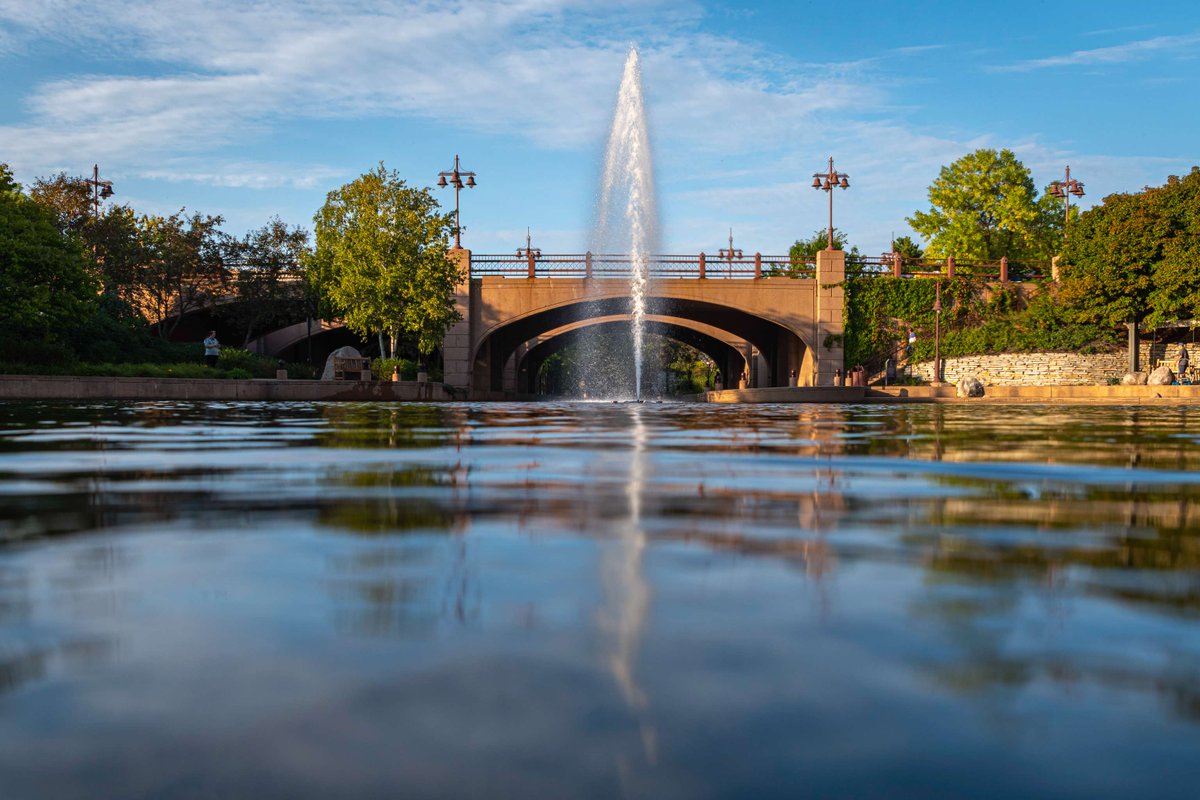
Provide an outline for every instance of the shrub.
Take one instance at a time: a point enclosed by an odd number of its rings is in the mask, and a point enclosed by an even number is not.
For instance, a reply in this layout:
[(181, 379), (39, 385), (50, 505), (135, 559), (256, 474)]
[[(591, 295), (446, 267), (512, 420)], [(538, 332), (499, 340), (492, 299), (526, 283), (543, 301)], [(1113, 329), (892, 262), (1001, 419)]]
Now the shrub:
[(392, 380), (394, 369), (399, 368), (400, 380), (412, 381), (417, 378), (417, 366), (414, 361), (402, 358), (377, 358), (372, 360), (371, 365), (372, 374), (375, 380), (386, 381)]

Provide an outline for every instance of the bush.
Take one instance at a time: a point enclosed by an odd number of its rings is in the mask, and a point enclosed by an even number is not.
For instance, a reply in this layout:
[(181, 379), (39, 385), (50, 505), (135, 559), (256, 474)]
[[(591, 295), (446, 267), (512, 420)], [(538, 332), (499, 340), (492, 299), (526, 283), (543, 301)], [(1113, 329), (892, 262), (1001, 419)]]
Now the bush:
[(374, 380), (391, 381), (395, 368), (399, 370), (400, 380), (411, 381), (417, 378), (417, 366), (415, 362), (409, 359), (399, 358), (376, 358), (371, 361), (371, 369)]

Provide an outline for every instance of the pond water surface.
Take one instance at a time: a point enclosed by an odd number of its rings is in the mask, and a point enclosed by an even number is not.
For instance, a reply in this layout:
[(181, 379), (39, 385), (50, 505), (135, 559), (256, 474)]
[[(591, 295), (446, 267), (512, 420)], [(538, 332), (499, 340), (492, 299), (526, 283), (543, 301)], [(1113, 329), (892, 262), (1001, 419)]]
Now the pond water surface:
[(0, 404), (0, 798), (787, 797), (1197, 797), (1200, 785), (1200, 409), (1009, 406), (756, 406), (560, 404), (431, 405), (198, 403)]

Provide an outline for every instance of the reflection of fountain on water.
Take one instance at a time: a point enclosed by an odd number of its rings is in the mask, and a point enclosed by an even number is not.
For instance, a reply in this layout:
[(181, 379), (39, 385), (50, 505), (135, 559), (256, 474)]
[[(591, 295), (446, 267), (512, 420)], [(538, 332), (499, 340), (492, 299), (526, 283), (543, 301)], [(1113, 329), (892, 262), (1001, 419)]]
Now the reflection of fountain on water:
[(641, 496), (644, 481), (646, 437), (641, 406), (629, 406), (632, 422), (630, 429), (633, 445), (626, 488), (630, 513), (615, 531), (616, 539), (607, 548), (602, 566), (603, 583), (605, 592), (605, 612), (601, 619), (603, 630), (609, 635), (607, 664), (626, 704), (638, 719), (643, 749), (648, 762), (655, 763), (657, 752), (657, 731), (647, 717), (648, 699), (636, 680), (634, 667), (646, 623), (650, 594), (643, 570), (643, 557), (646, 541), (641, 518)]
[(651, 150), (642, 93), (640, 63), (637, 48), (631, 47), (625, 65), (607, 145), (592, 250), (601, 253), (629, 252), (631, 320), (633, 347), (634, 375), (633, 397), (640, 399), (642, 392), (642, 372), (649, 257), (657, 249), (658, 225)]

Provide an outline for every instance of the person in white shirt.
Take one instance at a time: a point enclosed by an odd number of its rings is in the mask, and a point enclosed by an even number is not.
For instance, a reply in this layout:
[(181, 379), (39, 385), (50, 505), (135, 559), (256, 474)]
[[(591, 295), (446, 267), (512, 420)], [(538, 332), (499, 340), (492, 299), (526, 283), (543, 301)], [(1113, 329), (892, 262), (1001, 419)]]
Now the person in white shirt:
[(205, 350), (205, 357), (206, 363), (209, 368), (215, 368), (219, 357), (219, 350), (220, 346), (215, 330), (209, 332), (208, 336), (204, 339), (203, 343)]

